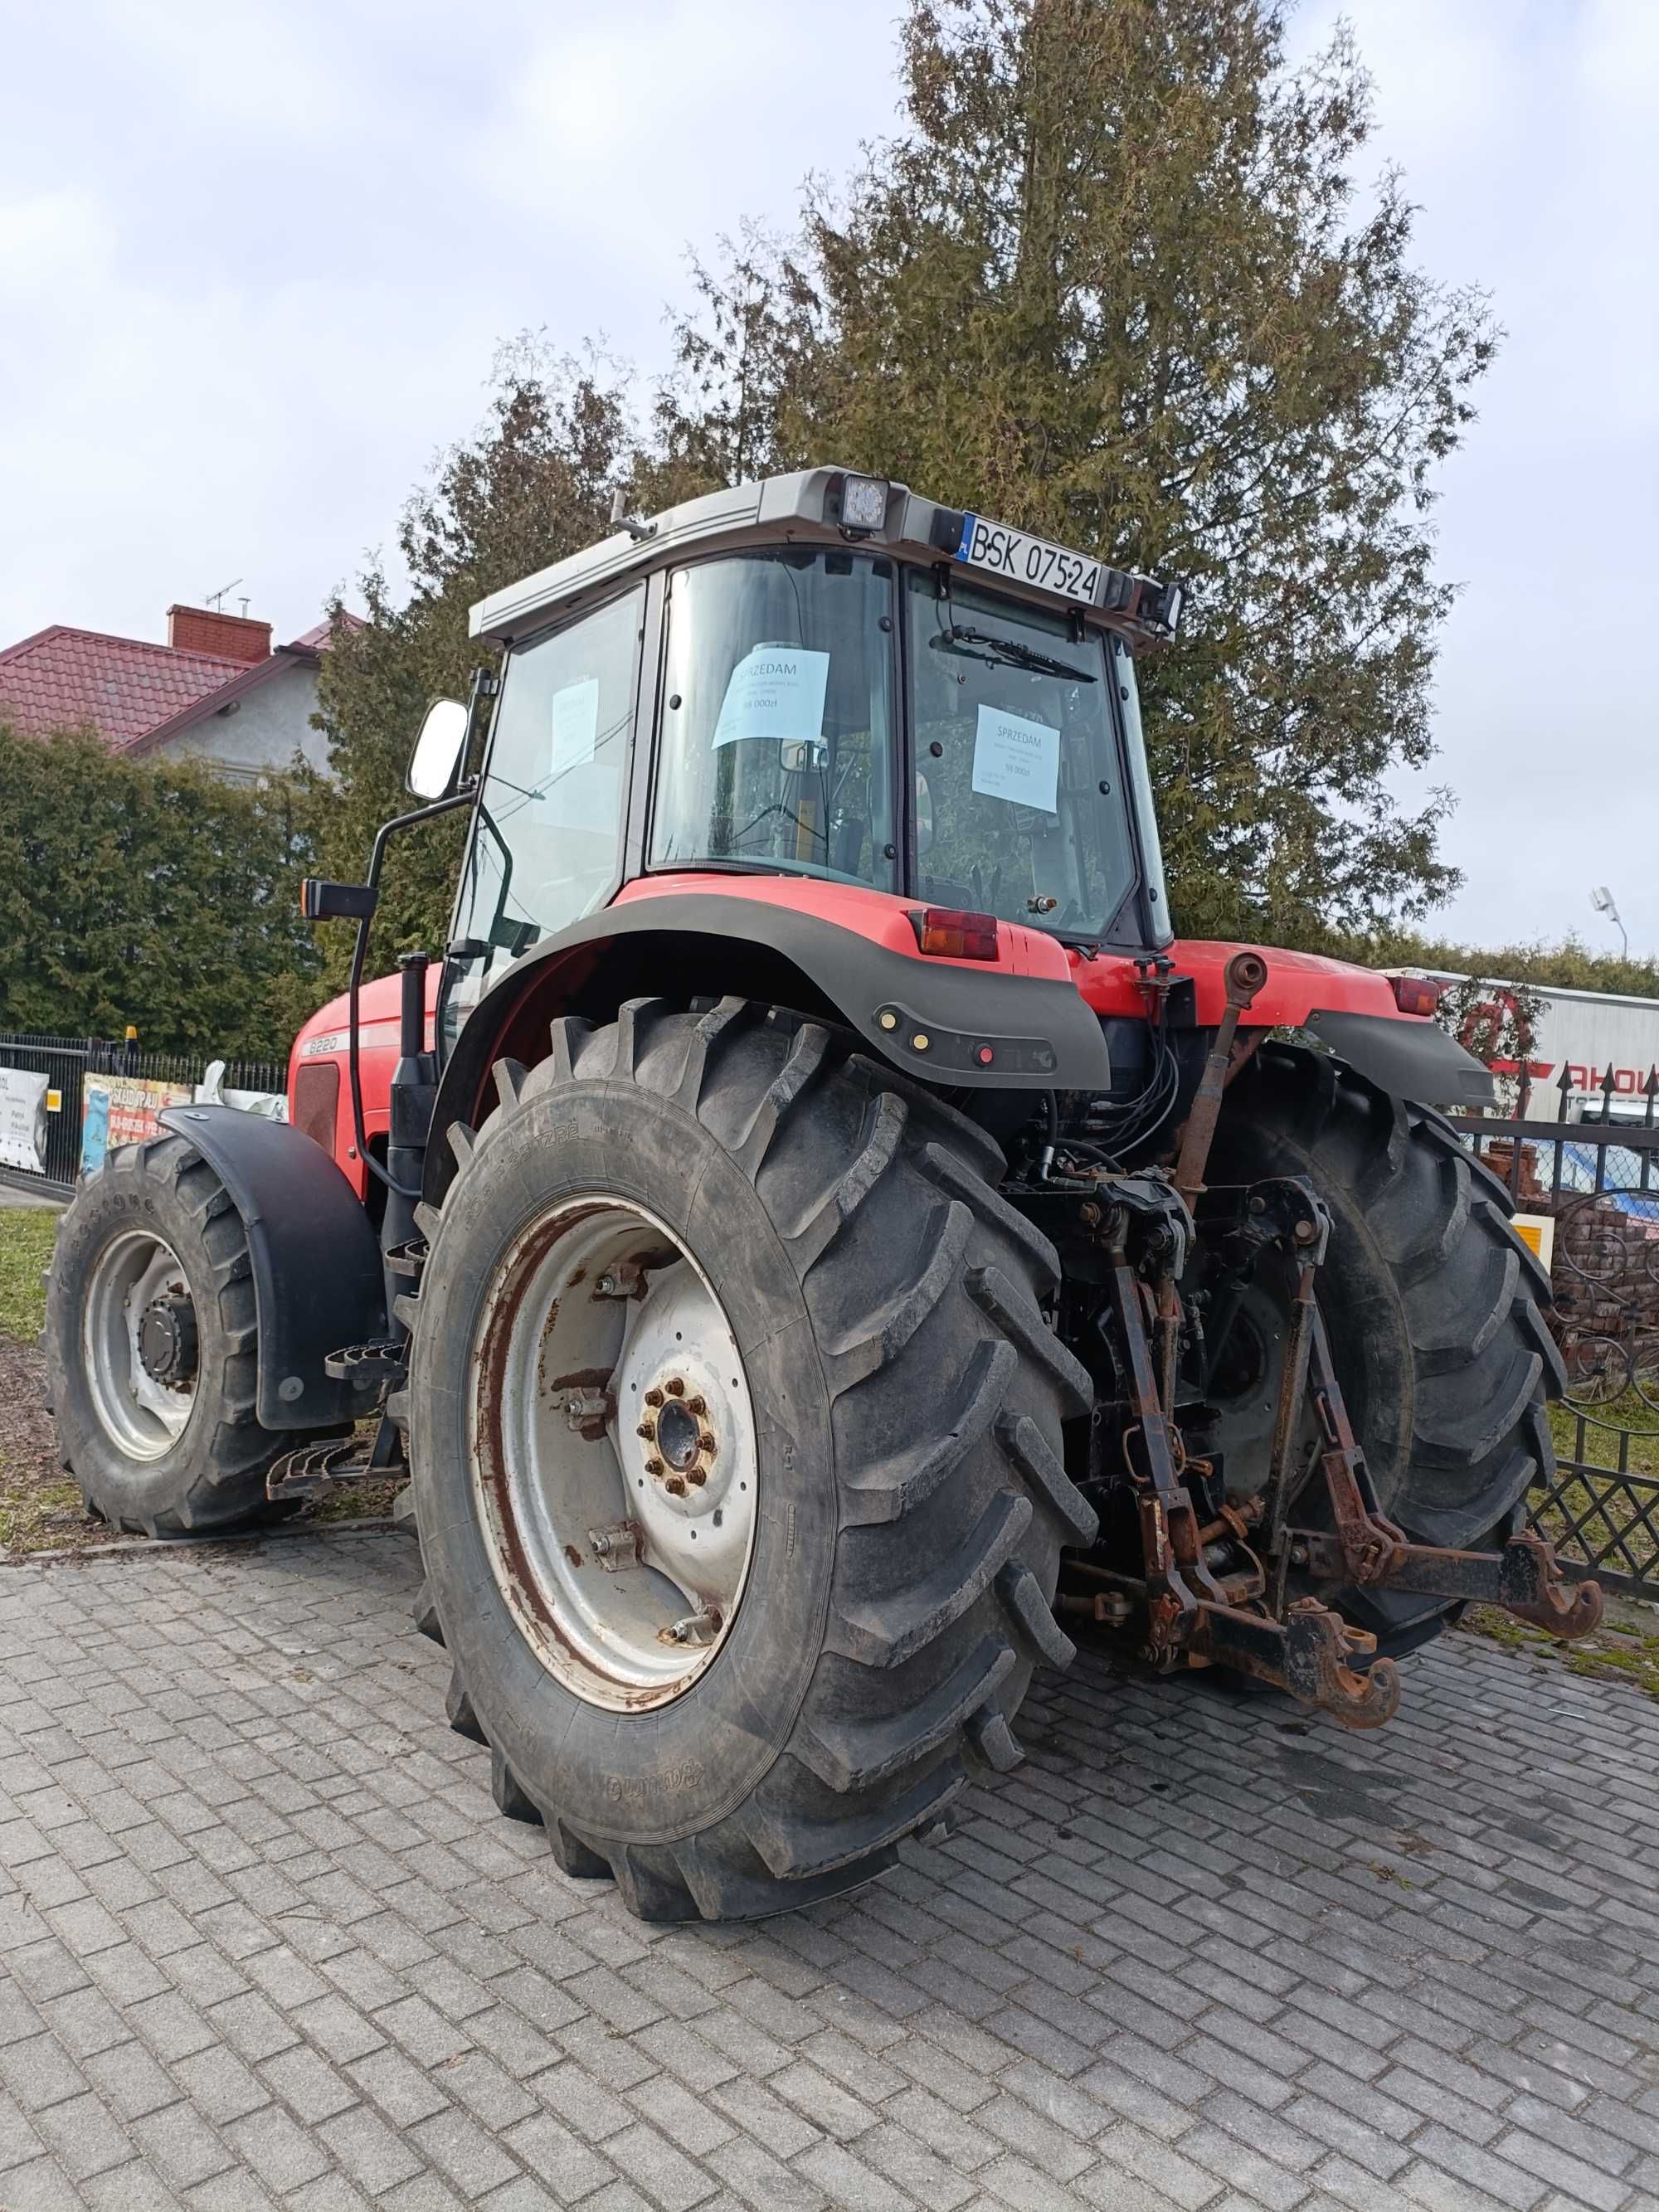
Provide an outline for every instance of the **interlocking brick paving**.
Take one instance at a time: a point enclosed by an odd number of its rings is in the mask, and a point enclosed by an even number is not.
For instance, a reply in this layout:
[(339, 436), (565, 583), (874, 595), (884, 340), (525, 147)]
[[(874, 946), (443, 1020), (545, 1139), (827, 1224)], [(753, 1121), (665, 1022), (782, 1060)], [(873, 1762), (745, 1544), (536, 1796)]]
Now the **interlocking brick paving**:
[(751, 1927), (651, 1929), (627, 1917), (611, 1889), (562, 1877), (538, 1832), (496, 1814), (484, 1754), (444, 1724), (447, 1660), (408, 1623), (416, 1560), (405, 1535), (364, 1534), (0, 1568), (0, 2207), (428, 2211), (430, 2208), (896, 2207), (1394, 2212), (1659, 2205), (1659, 1709), (1636, 1692), (1457, 1634), (1407, 1663), (1401, 1717), (1361, 1739), (1218, 1682), (1151, 1682), (1090, 1653), (1065, 1680), (1042, 1679), (1021, 1721), (1027, 1765), (969, 1798), (959, 1832), (850, 1899)]

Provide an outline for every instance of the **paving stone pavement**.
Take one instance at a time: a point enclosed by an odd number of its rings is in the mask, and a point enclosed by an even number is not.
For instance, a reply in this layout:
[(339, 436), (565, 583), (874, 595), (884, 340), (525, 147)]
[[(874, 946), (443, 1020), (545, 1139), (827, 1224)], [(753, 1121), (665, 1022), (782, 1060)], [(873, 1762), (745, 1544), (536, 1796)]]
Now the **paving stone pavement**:
[(611, 1889), (562, 1877), (539, 1833), (496, 1815), (484, 1755), (444, 1725), (445, 1656), (409, 1626), (416, 1558), (407, 1537), (363, 1534), (0, 1568), (0, 2208), (410, 2212), (838, 2206), (1209, 2212), (1465, 2212), (1659, 2206), (1659, 1709), (1636, 1693), (1455, 1635), (1407, 1664), (1402, 1717), (1375, 1737), (1349, 1738), (1275, 1700), (1122, 1676), (1099, 1655), (1038, 1686), (1021, 1723), (1027, 1765), (969, 1798), (961, 1830), (854, 1898), (750, 1928), (647, 1929), (625, 1916)]

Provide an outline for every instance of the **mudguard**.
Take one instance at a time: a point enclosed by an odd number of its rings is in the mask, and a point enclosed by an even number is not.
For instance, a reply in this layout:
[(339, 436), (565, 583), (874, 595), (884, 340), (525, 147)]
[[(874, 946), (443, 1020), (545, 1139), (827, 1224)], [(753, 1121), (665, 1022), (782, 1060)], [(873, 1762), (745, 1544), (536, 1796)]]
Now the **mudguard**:
[(326, 1376), (323, 1362), (332, 1351), (386, 1337), (386, 1327), (381, 1256), (370, 1218), (337, 1166), (314, 1140), (291, 1127), (228, 1106), (177, 1106), (161, 1111), (160, 1123), (190, 1141), (218, 1175), (246, 1226), (255, 1292), (258, 1332), (258, 1419), (271, 1431), (347, 1427), (367, 1411), (366, 1393)]
[[(902, 901), (837, 886), (843, 920), (786, 904), (770, 878), (763, 885), (739, 879), (727, 890), (666, 891), (622, 900), (542, 942), (502, 972), (468, 1015), (443, 1073), (427, 1164), (427, 1197), (440, 1197), (453, 1168), (442, 1133), (453, 1120), (471, 1120), (486, 1095), (490, 1063), (503, 1054), (529, 1060), (545, 1053), (547, 1018), (567, 1011), (603, 1021), (630, 996), (657, 994), (755, 996), (839, 1022), (856, 1032), (870, 1050), (908, 1075), (945, 1088), (1100, 1091), (1110, 1085), (1110, 1065), (1101, 1024), (1071, 980), (1058, 947), (1042, 946), (1060, 974), (921, 957)], [(1004, 931), (1012, 942), (1036, 933)]]
[(1303, 1027), (1363, 1076), (1389, 1094), (1421, 1104), (1492, 1108), (1496, 1103), (1495, 1082), (1491, 1072), (1434, 1022), (1341, 1011), (1317, 1010), (1308, 1014)]

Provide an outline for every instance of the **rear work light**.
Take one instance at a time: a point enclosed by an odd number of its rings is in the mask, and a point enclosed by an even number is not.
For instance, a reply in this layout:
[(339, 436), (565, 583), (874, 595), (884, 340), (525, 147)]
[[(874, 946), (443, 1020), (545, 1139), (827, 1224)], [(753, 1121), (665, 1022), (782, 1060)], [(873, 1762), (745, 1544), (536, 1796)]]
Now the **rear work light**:
[(1391, 979), (1395, 1003), (1403, 1013), (1419, 1016), (1432, 1016), (1438, 1006), (1444, 988), (1443, 984), (1427, 978), (1411, 976), (1396, 976)]
[(997, 919), (988, 913), (930, 908), (911, 911), (910, 918), (921, 953), (931, 956), (994, 962), (999, 957)]

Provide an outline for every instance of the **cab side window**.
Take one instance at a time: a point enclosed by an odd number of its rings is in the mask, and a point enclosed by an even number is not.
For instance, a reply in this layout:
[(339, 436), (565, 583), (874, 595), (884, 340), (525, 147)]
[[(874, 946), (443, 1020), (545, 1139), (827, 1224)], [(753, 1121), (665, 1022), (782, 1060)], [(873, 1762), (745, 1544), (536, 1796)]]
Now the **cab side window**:
[(604, 904), (619, 877), (628, 767), (646, 595), (642, 586), (508, 658), (479, 805), (458, 934), (489, 948), (486, 969), (493, 969)]

